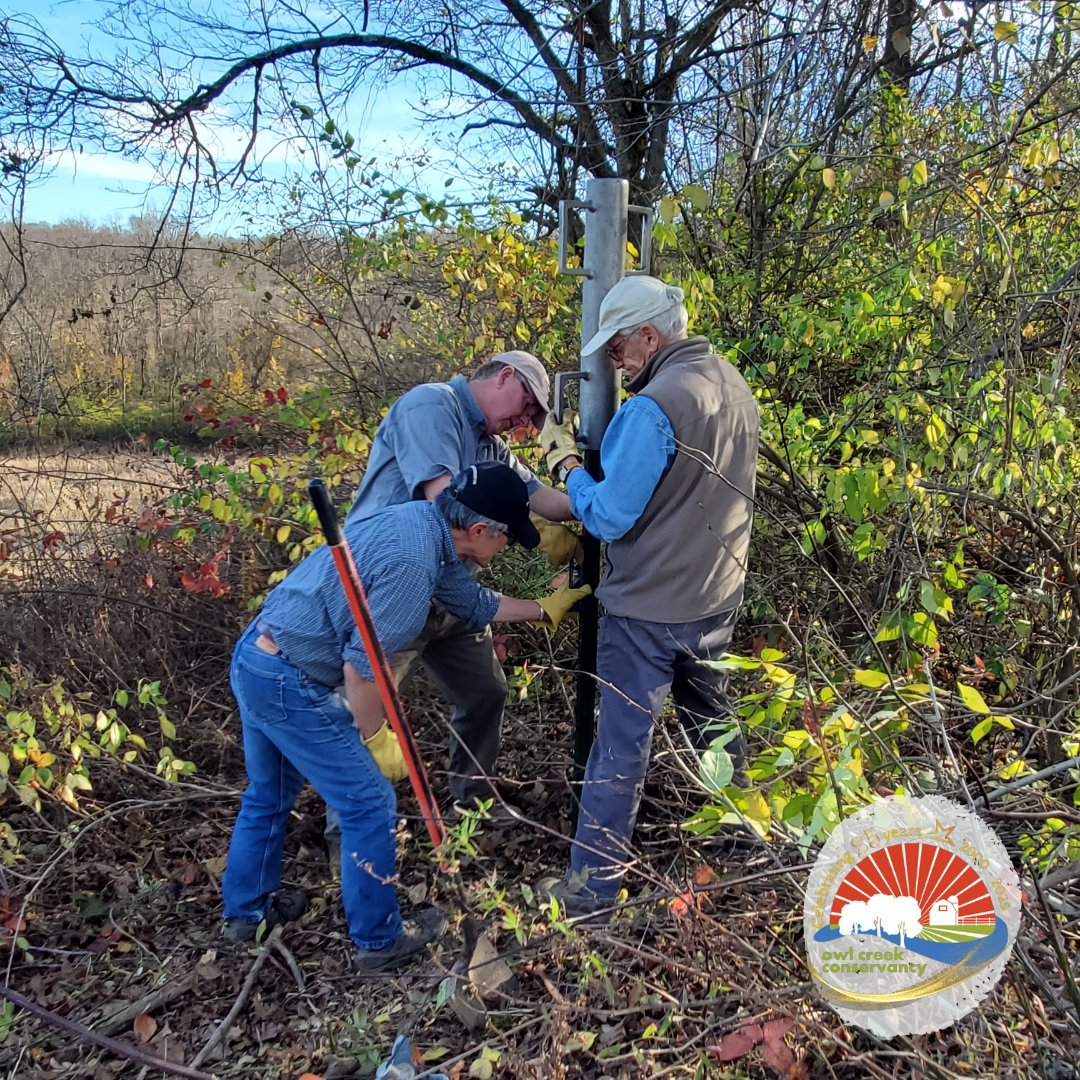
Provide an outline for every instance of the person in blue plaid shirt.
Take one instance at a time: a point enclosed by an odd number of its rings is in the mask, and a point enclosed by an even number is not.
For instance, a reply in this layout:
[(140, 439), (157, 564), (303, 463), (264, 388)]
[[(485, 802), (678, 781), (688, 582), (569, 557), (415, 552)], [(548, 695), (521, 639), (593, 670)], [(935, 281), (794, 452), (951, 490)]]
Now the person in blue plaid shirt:
[[(381, 699), (328, 546), (314, 551), (268, 595), (258, 618), (249, 625), (234, 650), (229, 679), (240, 710), (248, 784), (232, 837), (222, 889), (225, 906), (225, 938), (233, 944), (253, 940), (261, 921), (268, 927), (300, 917), (308, 906), (303, 892), (280, 890), (285, 824), (306, 778), (340, 817), (342, 899), (355, 952), (354, 967), (361, 972), (385, 971), (424, 949), (446, 929), (443, 914), (433, 907), (406, 921), (401, 918), (394, 889), (396, 804), (392, 782), (408, 775), (399, 744), (384, 717)], [(540, 538), (529, 518), (527, 485), (508, 465), (487, 461), (460, 472), (434, 500), (399, 504), (346, 523), (344, 531), (355, 560), (381, 644), (389, 655), (413, 641), (425, 623), (433, 598), (470, 627), (480, 629), (493, 622), (537, 622), (554, 629), (586, 590), (562, 588), (538, 601), (512, 599), (481, 587), (471, 577), (464, 560), (486, 567), (511, 539), (533, 549)]]

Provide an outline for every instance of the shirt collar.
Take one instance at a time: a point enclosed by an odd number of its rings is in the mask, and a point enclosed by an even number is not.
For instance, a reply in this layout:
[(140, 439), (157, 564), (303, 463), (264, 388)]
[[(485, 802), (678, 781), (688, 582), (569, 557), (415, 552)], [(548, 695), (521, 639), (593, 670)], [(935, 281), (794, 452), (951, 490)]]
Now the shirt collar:
[(431, 514), (436, 520), (439, 538), (438, 562), (440, 567), (443, 567), (459, 559), (454, 544), (453, 536), (448, 523), (442, 513), (429, 503)]
[(450, 385), (464, 411), (468, 422), (477, 436), (483, 436), (487, 427), (487, 419), (480, 408), (471, 391), (468, 380), (464, 375), (457, 375), (450, 381)]

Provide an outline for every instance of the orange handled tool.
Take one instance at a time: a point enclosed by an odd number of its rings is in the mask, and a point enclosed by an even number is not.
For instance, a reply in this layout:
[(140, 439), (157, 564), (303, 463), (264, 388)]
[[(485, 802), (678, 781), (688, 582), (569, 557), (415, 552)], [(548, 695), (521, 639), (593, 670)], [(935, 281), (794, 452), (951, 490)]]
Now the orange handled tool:
[(378, 688), (388, 720), (400, 743), (411, 783), (433, 843), (437, 849), (446, 839), (446, 830), (424, 765), (401, 703), (387, 658), (379, 640), (357, 569), (323, 480), (317, 477), (308, 483), (309, 494), (333, 557)]

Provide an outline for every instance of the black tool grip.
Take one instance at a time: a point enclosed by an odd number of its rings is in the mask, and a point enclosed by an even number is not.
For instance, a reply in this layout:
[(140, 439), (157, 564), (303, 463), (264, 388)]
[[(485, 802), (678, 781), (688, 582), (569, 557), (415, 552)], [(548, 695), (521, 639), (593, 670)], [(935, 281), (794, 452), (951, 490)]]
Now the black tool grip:
[(332, 546), (340, 545), (343, 541), (343, 533), (324, 481), (320, 477), (308, 481), (308, 492), (328, 544)]

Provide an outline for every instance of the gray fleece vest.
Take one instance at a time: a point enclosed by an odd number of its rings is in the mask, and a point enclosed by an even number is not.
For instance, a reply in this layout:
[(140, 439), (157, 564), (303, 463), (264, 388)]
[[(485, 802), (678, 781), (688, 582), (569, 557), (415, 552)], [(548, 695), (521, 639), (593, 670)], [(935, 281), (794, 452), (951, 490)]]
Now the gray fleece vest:
[(697, 336), (668, 345), (653, 356), (627, 389), (654, 399), (669, 419), (675, 434), (676, 454), (635, 526), (620, 539), (606, 545), (607, 566), (597, 595), (612, 615), (657, 622), (688, 623), (740, 606), (752, 521), (760, 422), (757, 405), (744, 379), (732, 365), (714, 353), (706, 337)]

